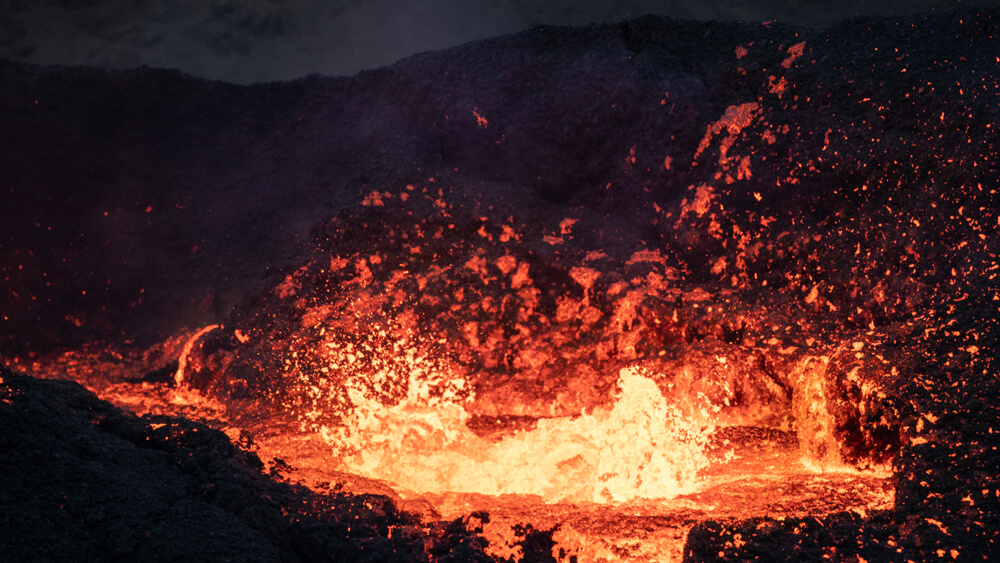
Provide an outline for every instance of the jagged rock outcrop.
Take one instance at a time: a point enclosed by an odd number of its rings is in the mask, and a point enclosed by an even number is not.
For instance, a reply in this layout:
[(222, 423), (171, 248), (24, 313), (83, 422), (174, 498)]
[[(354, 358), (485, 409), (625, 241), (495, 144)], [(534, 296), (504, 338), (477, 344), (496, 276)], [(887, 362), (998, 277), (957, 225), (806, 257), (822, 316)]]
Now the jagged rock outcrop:
[(0, 452), (4, 453), (0, 466), (3, 534), (0, 543), (7, 561), (66, 561), (406, 561), (455, 558), (463, 560), (491, 560), (482, 553), (486, 543), (459, 523), (423, 524), (418, 516), (399, 510), (391, 498), (378, 495), (317, 494), (303, 487), (285, 484), (264, 473), (264, 465), (257, 456), (233, 445), (223, 433), (202, 424), (164, 416), (137, 417), (116, 408), (73, 382), (38, 380), (0, 368)]

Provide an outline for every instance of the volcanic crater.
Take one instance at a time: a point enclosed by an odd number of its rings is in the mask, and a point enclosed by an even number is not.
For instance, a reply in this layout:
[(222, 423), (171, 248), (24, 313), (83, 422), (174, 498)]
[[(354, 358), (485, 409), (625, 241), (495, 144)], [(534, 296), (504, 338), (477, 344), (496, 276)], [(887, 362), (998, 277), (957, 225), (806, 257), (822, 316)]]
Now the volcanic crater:
[(855, 18), (824, 29), (647, 18), (584, 28), (547, 27), (416, 56), (351, 77), (309, 76), (295, 81), (238, 86), (145, 67), (123, 71), (0, 63), (0, 209), (0, 336), (4, 553), (16, 560), (498, 560), (502, 561), (989, 560), (998, 555), (1000, 380), (997, 373), (1000, 79), (1000, 11), (980, 9), (898, 18)]

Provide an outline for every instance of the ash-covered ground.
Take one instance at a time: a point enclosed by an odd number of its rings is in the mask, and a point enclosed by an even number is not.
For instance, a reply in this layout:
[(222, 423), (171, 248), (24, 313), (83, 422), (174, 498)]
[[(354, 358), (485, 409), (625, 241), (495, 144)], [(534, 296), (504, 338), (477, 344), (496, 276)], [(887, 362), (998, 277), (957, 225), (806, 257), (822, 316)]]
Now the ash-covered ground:
[[(182, 356), (186, 385), (239, 408), (242, 423), (257, 430), (278, 419), (319, 427), (338, 424), (350, 404), (347, 383), (369, 367), (393, 374), (410, 352), (468, 380), (474, 422), (573, 415), (610, 402), (619, 368), (638, 365), (655, 372), (664, 397), (690, 409), (692, 396), (713, 408), (720, 422), (796, 432), (804, 453), (820, 463), (892, 467), (896, 505), (888, 511), (701, 522), (690, 533), (683, 553), (688, 560), (802, 559), (867, 560), (987, 560), (997, 555), (998, 336), (998, 129), (1000, 125), (1000, 11), (965, 11), (900, 19), (855, 19), (824, 29), (682, 21), (648, 17), (612, 26), (540, 29), (419, 56), (349, 78), (309, 77), (291, 82), (238, 86), (147, 68), (116, 72), (84, 68), (43, 68), (2, 61), (0, 233), (0, 355), (16, 371), (101, 385), (172, 380)], [(379, 497), (384, 513), (368, 514), (373, 531), (360, 540), (328, 522), (331, 512), (372, 499), (318, 497), (268, 481), (252, 459), (206, 428), (207, 443), (189, 440), (196, 425), (171, 419), (131, 419), (76, 389), (4, 373), (4, 500), (23, 533), (4, 536), (4, 549), (31, 559), (44, 544), (67, 558), (128, 558), (153, 550), (169, 560), (191, 539), (221, 550), (251, 546), (266, 561), (342, 557), (336, 542), (374, 542), (401, 557), (462, 558), (483, 548), (464, 524), (432, 533)], [(211, 529), (187, 529), (164, 516), (187, 510), (203, 514)], [(242, 478), (240, 495), (216, 500), (204, 487)], [(140, 513), (120, 508), (150, 494), (163, 506)], [(545, 552), (545, 538), (527, 529), (523, 553)], [(407, 391), (391, 381), (370, 392), (388, 402)], [(221, 324), (184, 353), (183, 345), (201, 326)], [(184, 442), (140, 455), (146, 439)], [(191, 478), (183, 458), (215, 466)], [(300, 503), (332, 503), (300, 517)], [(50, 525), (62, 518), (78, 542)], [(90, 450), (64, 437), (80, 434)]]

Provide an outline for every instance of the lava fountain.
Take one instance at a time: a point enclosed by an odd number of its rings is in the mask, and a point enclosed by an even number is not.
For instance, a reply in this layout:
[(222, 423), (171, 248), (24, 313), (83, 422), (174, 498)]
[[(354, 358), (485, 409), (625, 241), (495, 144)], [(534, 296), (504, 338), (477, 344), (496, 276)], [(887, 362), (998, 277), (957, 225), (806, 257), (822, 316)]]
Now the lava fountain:
[[(388, 494), (428, 518), (460, 519), (479, 514), (469, 526), (490, 538), (490, 554), (513, 558), (530, 528), (551, 535), (554, 554), (587, 560), (610, 556), (636, 561), (651, 555), (680, 559), (688, 530), (707, 518), (752, 518), (778, 513), (791, 517), (850, 511), (862, 514), (890, 509), (895, 498), (885, 457), (869, 447), (863, 457), (844, 448), (843, 415), (832, 400), (837, 361), (848, 354), (865, 366), (862, 340), (831, 346), (814, 341), (802, 348), (747, 334), (773, 330), (782, 315), (764, 315), (726, 289), (713, 294), (688, 282), (682, 266), (664, 252), (630, 246), (624, 236), (610, 252), (584, 244), (600, 236), (579, 227), (580, 217), (499, 226), (448, 203), (444, 190), (424, 199), (430, 210), (411, 201), (429, 192), (409, 183), (395, 197), (389, 192), (365, 195), (353, 216), (335, 218), (314, 234), (316, 245), (310, 260), (275, 283), (264, 301), (235, 319), (237, 328), (207, 326), (141, 352), (117, 353), (119, 370), (144, 375), (108, 378), (109, 369), (90, 353), (76, 350), (33, 368), (72, 375), (134, 411), (193, 416), (210, 421), (272, 463), (279, 474), (317, 489)], [(653, 531), (611, 526), (626, 515), (656, 523)], [(712, 199), (698, 186), (695, 198), (708, 214)], [(868, 394), (881, 388), (867, 376)]]

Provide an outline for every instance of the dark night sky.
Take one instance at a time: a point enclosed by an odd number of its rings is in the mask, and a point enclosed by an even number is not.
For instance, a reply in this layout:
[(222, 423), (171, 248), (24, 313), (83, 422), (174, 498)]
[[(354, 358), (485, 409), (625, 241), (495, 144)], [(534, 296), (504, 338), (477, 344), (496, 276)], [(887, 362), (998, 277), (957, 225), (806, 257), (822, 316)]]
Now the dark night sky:
[(1000, 0), (552, 0), (167, 0), (0, 0), (0, 57), (43, 64), (85, 64), (113, 68), (126, 68), (142, 65), (177, 68), (194, 75), (242, 83), (289, 79), (309, 74), (346, 75), (388, 64), (414, 53), (443, 48), (486, 37), (512, 33), (538, 25), (576, 25), (619, 21), (650, 13), (682, 18), (782, 22), (811, 26), (831, 25), (848, 16), (873, 14), (894, 15), (968, 6), (998, 5)]

